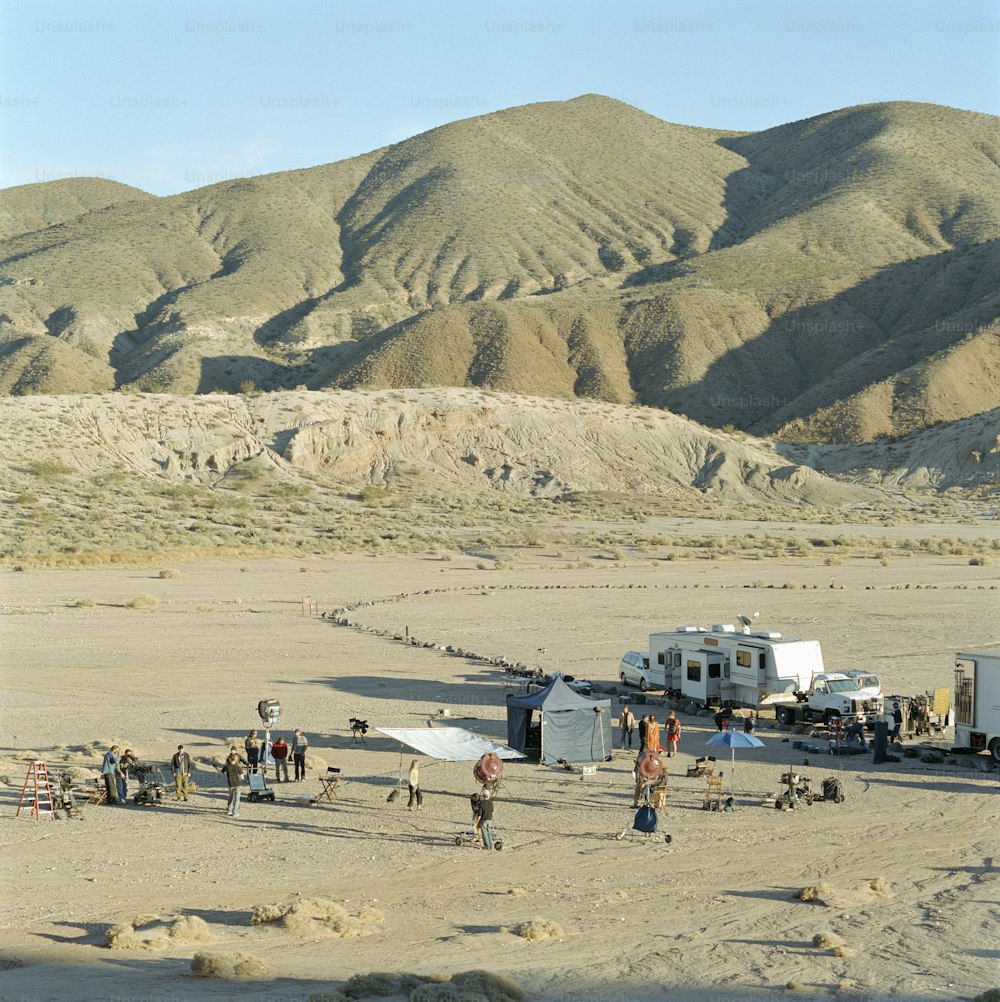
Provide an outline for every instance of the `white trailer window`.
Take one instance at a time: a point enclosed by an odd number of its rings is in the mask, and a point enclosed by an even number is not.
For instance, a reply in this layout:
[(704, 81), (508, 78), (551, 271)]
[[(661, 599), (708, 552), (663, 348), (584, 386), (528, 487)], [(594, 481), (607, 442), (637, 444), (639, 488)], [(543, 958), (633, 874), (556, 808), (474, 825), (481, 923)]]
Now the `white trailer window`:
[(691, 682), (701, 682), (701, 663), (697, 661), (687, 661), (687, 680)]

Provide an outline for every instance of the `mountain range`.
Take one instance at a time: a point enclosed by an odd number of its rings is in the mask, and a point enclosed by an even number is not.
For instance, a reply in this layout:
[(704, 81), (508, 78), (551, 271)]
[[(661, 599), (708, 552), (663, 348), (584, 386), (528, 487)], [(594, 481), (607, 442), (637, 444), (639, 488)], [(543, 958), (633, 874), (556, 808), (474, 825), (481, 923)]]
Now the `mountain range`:
[(165, 198), (96, 177), (55, 181), (0, 190), (0, 393), (15, 395), (134, 391), (185, 395), (263, 390), (470, 387), (536, 396), (642, 404), (675, 411), (700, 423), (804, 443), (864, 443), (984, 413), (1000, 404), (1000, 133), (995, 117), (931, 105), (901, 102), (848, 108), (752, 134), (672, 125), (610, 98), (588, 95), (568, 101), (528, 105), (453, 123), (353, 159), (317, 167), (227, 181)]

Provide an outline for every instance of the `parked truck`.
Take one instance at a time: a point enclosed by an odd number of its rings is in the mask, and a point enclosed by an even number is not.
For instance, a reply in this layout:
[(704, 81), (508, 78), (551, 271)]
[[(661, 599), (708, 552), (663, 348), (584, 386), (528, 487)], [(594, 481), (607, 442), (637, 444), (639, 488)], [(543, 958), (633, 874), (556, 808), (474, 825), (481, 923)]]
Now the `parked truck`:
[(988, 750), (994, 762), (1000, 763), (1000, 651), (964, 652), (956, 654), (954, 715), (955, 725), (955, 748), (977, 751)]
[(715, 624), (710, 629), (688, 625), (650, 635), (646, 671), (648, 688), (660, 688), (704, 706), (720, 705), (758, 709), (773, 706), (779, 721), (786, 722), (863, 714), (876, 716), (884, 711), (883, 697), (862, 692), (853, 678), (826, 672), (819, 641), (785, 637), (774, 631), (750, 631), (750, 620), (741, 616), (741, 625)]

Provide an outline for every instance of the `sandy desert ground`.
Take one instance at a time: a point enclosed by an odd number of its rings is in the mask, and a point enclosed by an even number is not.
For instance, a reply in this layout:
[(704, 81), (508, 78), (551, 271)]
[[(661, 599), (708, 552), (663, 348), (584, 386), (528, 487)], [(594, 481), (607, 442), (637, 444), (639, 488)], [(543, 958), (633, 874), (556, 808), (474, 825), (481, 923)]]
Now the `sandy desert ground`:
[[(966, 999), (1000, 985), (1000, 775), (980, 762), (872, 764), (870, 757), (802, 759), (784, 732), (764, 726), (760, 752), (739, 754), (732, 782), (740, 807), (730, 815), (701, 811), (704, 782), (684, 775), (714, 729), (711, 719), (683, 715), (684, 733), (661, 826), (674, 840), (611, 837), (631, 822), (631, 755), (621, 749), (587, 779), (557, 768), (510, 764), (496, 811), (505, 849), (493, 854), (454, 844), (469, 820), (471, 765), (423, 762), (424, 810), (411, 813), (387, 799), (413, 754), (373, 732), (364, 747), (351, 744), (348, 717), (365, 717), (374, 726), (422, 726), (445, 709), (464, 727), (502, 740), (505, 678), (498, 668), (437, 649), (442, 645), (533, 663), (585, 677), (612, 681), (621, 652), (640, 647), (652, 629), (732, 620), (738, 612), (759, 611), (768, 627), (821, 640), (829, 667), (869, 667), (882, 673), (888, 690), (909, 693), (951, 684), (954, 652), (1000, 641), (1000, 567), (970, 566), (966, 557), (848, 560), (836, 568), (811, 559), (615, 563), (565, 571), (543, 550), (506, 573), (477, 570), (475, 558), (351, 557), (173, 564), (180, 576), (160, 578), (157, 568), (30, 570), (0, 576), (3, 701), (0, 743), (3, 925), (0, 929), (0, 995), (5, 1000), (124, 999), (299, 999), (335, 990), (354, 975), (377, 971), (444, 975), (481, 968), (516, 980), (531, 999), (721, 1000), (799, 995), (873, 999)], [(164, 763), (180, 741), (194, 754), (199, 791), (189, 804), (84, 810), (81, 820), (14, 817), (27, 760), (40, 754), (55, 774), (69, 765), (93, 769), (111, 739), (131, 746), (143, 760)], [(339, 804), (315, 807), (316, 768), (303, 785), (278, 785), (274, 804), (247, 804), (230, 820), (212, 759), (254, 725), (260, 698), (277, 698), (283, 707), (280, 731), (304, 728), (315, 756), (344, 770)], [(356, 937), (248, 923), (255, 905), (327, 898), (355, 917)], [(759, 806), (789, 764), (819, 780), (836, 771), (845, 784), (846, 802), (781, 812)], [(234, 981), (197, 978), (190, 971), (193, 954), (203, 951), (258, 957), (271, 971)], [(105, 947), (107, 928), (147, 916), (134, 950)], [(301, 596), (314, 596), (321, 612), (348, 607), (351, 621), (389, 636), (302, 615)], [(530, 941), (513, 930), (534, 917), (559, 925), (563, 935)], [(438, 984), (418, 998), (487, 998)], [(141, 592), (159, 599), (153, 611), (126, 607)], [(798, 900), (795, 891), (822, 883), (818, 901)], [(826, 932), (843, 940), (841, 949), (813, 945)], [(995, 522), (969, 528), (978, 536), (1000, 534)], [(392, 639), (408, 630), (425, 648)]]

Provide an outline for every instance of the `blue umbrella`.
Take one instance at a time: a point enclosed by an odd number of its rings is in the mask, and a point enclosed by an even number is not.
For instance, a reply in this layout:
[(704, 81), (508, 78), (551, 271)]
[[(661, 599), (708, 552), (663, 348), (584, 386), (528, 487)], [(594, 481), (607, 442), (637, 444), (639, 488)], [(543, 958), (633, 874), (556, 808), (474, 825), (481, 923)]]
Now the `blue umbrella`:
[(726, 729), (714, 735), (707, 741), (707, 745), (726, 746), (731, 747), (732, 767), (733, 773), (735, 768), (735, 748), (755, 748), (764, 746), (763, 742), (751, 734)]

